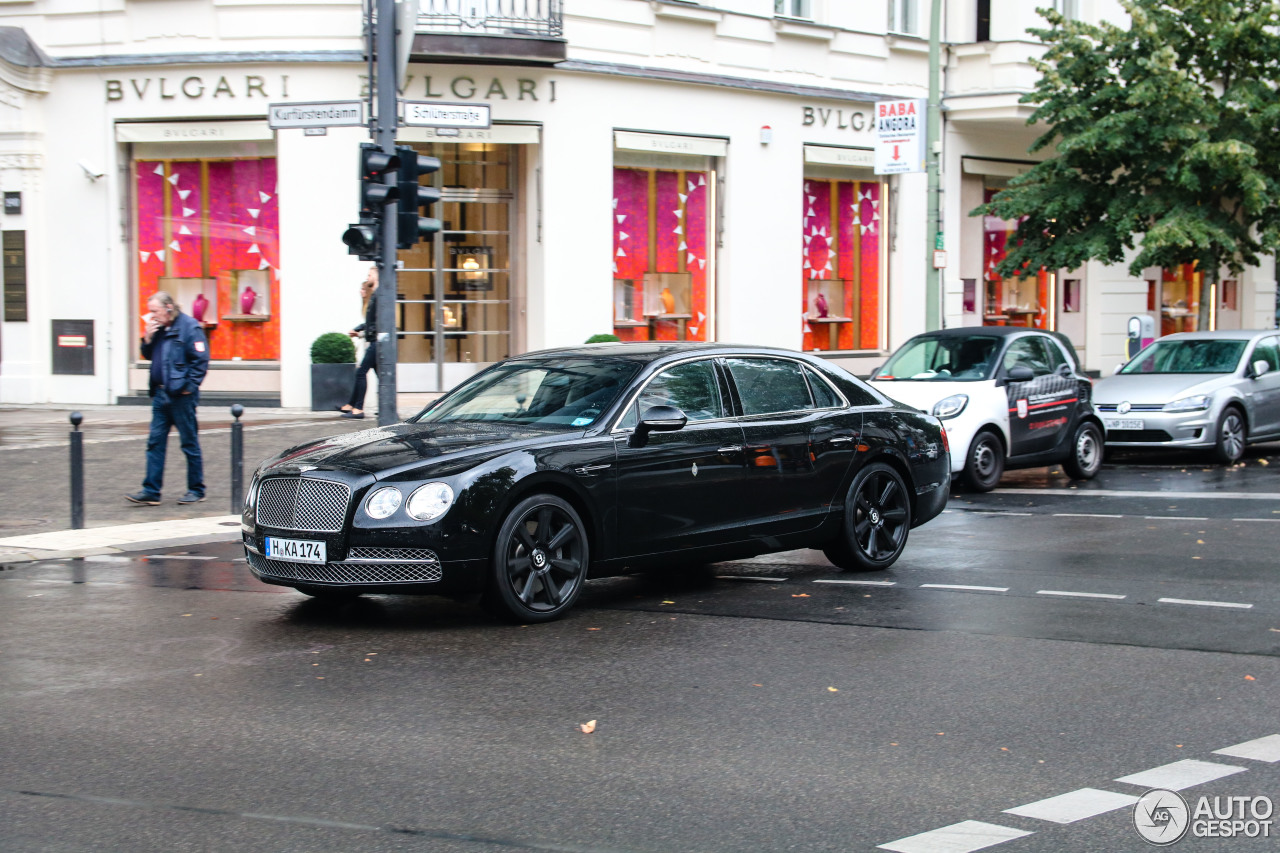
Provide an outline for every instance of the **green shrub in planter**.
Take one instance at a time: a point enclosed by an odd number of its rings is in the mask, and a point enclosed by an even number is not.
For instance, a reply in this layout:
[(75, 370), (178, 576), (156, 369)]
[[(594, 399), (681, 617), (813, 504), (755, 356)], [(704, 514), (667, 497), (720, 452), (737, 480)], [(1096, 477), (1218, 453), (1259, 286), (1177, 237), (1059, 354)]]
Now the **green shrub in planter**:
[(333, 364), (354, 363), (356, 353), (354, 344), (349, 336), (343, 333), (331, 332), (320, 335), (313, 343), (311, 350), (311, 360), (313, 364)]
[(588, 338), (585, 343), (589, 344), (609, 342), (620, 342), (621, 339), (616, 335), (612, 334), (595, 334)]

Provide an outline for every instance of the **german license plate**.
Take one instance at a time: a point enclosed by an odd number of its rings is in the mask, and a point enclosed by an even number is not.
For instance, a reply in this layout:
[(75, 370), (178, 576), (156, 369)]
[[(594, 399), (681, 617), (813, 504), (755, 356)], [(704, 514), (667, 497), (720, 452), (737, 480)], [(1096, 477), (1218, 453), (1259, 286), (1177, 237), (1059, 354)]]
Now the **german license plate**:
[(271, 559), (294, 562), (323, 564), (327, 561), (325, 543), (321, 541), (299, 540), (274, 537), (266, 537), (266, 556)]
[(1140, 430), (1144, 429), (1144, 423), (1143, 419), (1135, 418), (1107, 418), (1103, 420), (1107, 429), (1122, 430)]

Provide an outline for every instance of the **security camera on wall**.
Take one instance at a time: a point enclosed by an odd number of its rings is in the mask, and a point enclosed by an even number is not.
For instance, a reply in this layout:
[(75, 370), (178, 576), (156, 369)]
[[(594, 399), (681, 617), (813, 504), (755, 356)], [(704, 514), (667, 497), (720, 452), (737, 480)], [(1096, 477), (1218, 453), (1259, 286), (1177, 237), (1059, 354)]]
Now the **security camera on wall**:
[(104, 171), (85, 160), (81, 160), (78, 164), (85, 174), (88, 179), (92, 181), (96, 181), (105, 175)]

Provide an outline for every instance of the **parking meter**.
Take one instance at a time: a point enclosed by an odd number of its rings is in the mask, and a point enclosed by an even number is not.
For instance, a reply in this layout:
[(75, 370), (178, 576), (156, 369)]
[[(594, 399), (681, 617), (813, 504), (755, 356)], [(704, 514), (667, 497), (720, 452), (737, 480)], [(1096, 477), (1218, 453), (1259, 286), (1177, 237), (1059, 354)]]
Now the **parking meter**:
[(1150, 315), (1143, 314), (1130, 317), (1127, 324), (1126, 349), (1126, 359), (1131, 359), (1135, 356), (1144, 348), (1153, 342), (1155, 338), (1155, 319)]

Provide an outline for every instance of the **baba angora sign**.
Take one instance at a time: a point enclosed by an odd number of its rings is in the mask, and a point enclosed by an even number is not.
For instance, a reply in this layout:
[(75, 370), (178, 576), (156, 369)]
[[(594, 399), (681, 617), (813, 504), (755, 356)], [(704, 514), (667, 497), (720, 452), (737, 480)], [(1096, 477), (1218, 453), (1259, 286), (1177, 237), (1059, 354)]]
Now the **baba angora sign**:
[(927, 101), (923, 99), (904, 100), (879, 102), (875, 104), (876, 153), (875, 174), (889, 174), (925, 171), (925, 121)]

